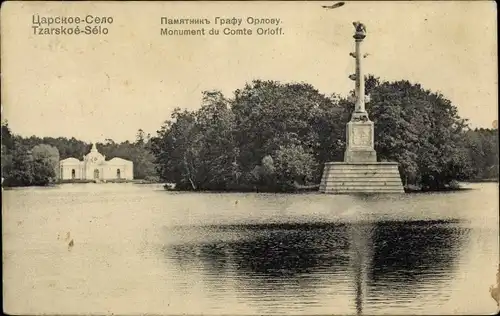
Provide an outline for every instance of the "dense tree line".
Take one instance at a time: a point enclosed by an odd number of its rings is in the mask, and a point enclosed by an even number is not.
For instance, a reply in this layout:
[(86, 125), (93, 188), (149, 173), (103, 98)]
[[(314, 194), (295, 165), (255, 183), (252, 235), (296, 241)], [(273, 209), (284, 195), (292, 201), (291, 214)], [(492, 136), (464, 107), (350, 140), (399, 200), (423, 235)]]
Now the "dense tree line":
[[(91, 148), (91, 144), (72, 138), (58, 137), (60, 138), (30, 136), (26, 138), (13, 134), (9, 127), (7, 122), (2, 122), (1, 130), (2, 142), (1, 148), (2, 166), (2, 176), (4, 180), (4, 185), (11, 186), (45, 185), (57, 182), (59, 175), (59, 160), (71, 157), (82, 160)], [(120, 143), (116, 143), (108, 138), (104, 143), (97, 143), (98, 150), (105, 156), (107, 160), (117, 157), (133, 161), (134, 165), (134, 179), (157, 180), (154, 158), (149, 149), (151, 137), (139, 129), (135, 143), (127, 141)]]
[[(319, 183), (321, 177), (323, 164), (328, 161), (342, 161), (345, 148), (345, 138), (346, 126), (354, 107), (350, 97), (344, 98), (337, 95), (325, 96), (310, 85), (303, 83), (284, 83), (255, 80), (229, 98), (217, 91), (204, 92), (201, 108), (195, 111), (176, 109), (151, 141), (151, 149), (156, 158), (159, 175), (163, 181), (175, 183), (181, 190), (287, 190)], [(497, 130), (469, 130), (466, 120), (459, 117), (455, 106), (441, 94), (432, 92), (408, 81), (384, 82), (370, 75), (366, 82), (366, 93), (370, 95), (367, 111), (375, 124), (375, 147), (380, 161), (398, 161), (405, 185), (430, 190), (445, 189), (453, 180), (468, 180), (486, 177), (498, 178), (498, 161)]]
[(27, 146), (21, 142), (19, 137), (12, 135), (7, 123), (2, 122), (1, 133), (2, 138), (1, 151), (1, 160), (3, 184), (7, 186), (19, 186), (38, 185), (42, 186), (56, 181), (58, 172), (59, 156), (59, 151), (55, 147), (45, 144), (40, 143), (30, 147)]
[[(201, 107), (195, 111), (176, 109), (153, 138), (139, 129), (135, 142), (116, 143), (110, 139), (97, 144), (99, 150), (108, 159), (119, 157), (134, 161), (134, 178), (139, 179), (155, 179), (176, 184), (177, 188), (183, 190), (258, 190), (285, 191), (297, 188), (313, 187), (320, 182), (324, 162), (342, 161), (345, 149), (346, 125), (354, 108), (351, 96), (323, 95), (309, 84), (254, 80), (228, 97), (217, 91), (204, 91)], [(375, 125), (375, 147), (380, 161), (397, 161), (405, 185), (430, 190), (438, 190), (446, 187), (455, 180), (471, 180), (498, 179), (498, 131), (489, 129), (469, 129), (466, 120), (459, 117), (455, 106), (441, 94), (432, 92), (408, 81), (384, 82), (370, 75), (366, 81), (366, 93), (371, 97), (366, 107)], [(57, 180), (57, 162), (68, 157), (80, 159), (90, 151), (91, 144), (73, 138), (29, 137), (25, 138), (12, 134), (7, 124), (2, 121), (2, 173), (7, 185), (44, 185)]]
[(499, 178), (499, 154), (498, 133), (497, 129), (481, 129), (468, 130), (466, 134), (467, 138), (467, 144), (473, 170), (473, 180), (494, 180)]

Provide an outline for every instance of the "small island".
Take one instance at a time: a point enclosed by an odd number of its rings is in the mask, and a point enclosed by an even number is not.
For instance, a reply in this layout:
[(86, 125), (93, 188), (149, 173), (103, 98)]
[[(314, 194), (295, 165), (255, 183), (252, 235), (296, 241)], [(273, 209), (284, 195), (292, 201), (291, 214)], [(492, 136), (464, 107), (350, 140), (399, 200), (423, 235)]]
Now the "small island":
[[(308, 83), (282, 83), (274, 81), (255, 80), (234, 92), (230, 98), (217, 91), (204, 91), (200, 109), (193, 111), (176, 109), (154, 137), (138, 130), (136, 141), (116, 143), (112, 140), (97, 144), (99, 151), (109, 159), (117, 157), (133, 162), (133, 179), (120, 182), (149, 183), (168, 183), (165, 188), (186, 191), (235, 191), (280, 192), (318, 191), (325, 161), (342, 161), (346, 145), (346, 127), (354, 108), (352, 95), (342, 96), (336, 94), (324, 95)], [(470, 129), (465, 120), (458, 115), (456, 107), (442, 95), (425, 89), (419, 84), (406, 81), (388, 82), (369, 74), (366, 79), (365, 93), (372, 97), (366, 109), (375, 125), (375, 148), (379, 161), (397, 161), (406, 192), (456, 189), (458, 181), (498, 181), (498, 130), (485, 128)], [(22, 137), (12, 132), (6, 122), (2, 122), (2, 163), (3, 187), (55, 185), (68, 180), (60, 180), (58, 161), (69, 158), (80, 158), (91, 151), (92, 144), (74, 138)]]

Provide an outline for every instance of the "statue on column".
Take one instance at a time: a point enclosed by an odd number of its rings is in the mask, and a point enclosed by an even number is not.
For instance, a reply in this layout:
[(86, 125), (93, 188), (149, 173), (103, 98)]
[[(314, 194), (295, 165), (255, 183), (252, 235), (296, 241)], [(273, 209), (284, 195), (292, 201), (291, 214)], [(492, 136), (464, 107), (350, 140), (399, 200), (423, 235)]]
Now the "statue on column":
[(365, 94), (364, 74), (361, 68), (361, 59), (367, 58), (367, 54), (362, 54), (360, 50), (361, 41), (362, 42), (366, 36), (366, 26), (362, 23), (358, 21), (354, 21), (353, 25), (355, 29), (355, 33), (353, 36), (355, 40), (356, 44), (356, 52), (351, 52), (349, 55), (356, 59), (356, 73), (349, 76), (350, 80), (356, 81), (355, 92), (355, 104), (356, 102), (355, 111), (351, 117), (351, 121), (356, 122), (365, 122), (369, 121), (369, 119), (365, 109), (365, 103), (367, 100)]
[(354, 28), (355, 26), (356, 34), (354, 35), (358, 35), (363, 36), (363, 39), (366, 35), (366, 28), (364, 24), (358, 21), (354, 22), (353, 21)]

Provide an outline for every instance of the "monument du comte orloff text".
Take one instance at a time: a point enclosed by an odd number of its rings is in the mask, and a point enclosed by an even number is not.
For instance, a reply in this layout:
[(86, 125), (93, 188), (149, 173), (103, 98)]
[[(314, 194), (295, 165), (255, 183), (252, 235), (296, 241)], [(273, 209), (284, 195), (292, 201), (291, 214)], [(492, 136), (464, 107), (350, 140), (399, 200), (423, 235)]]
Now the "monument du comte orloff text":
[(362, 55), (361, 45), (366, 36), (366, 30), (365, 25), (359, 22), (354, 22), (355, 32), (354, 36), (355, 42), (355, 52), (349, 55), (355, 58), (356, 73), (348, 77), (355, 81), (355, 108), (347, 125), (346, 134), (346, 148), (343, 162), (326, 162), (320, 186), (320, 192), (325, 193), (343, 194), (356, 193), (404, 193), (397, 162), (377, 162), (377, 155), (374, 146), (374, 123), (370, 120), (364, 104), (368, 99), (365, 95), (365, 79), (362, 64), (362, 60), (368, 55)]

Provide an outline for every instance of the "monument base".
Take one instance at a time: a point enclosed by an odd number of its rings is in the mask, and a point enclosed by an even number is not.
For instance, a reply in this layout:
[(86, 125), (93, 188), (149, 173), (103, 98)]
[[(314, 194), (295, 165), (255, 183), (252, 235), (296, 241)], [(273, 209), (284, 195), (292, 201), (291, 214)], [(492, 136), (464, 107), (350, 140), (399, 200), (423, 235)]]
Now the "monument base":
[(348, 163), (373, 163), (377, 162), (377, 155), (375, 150), (371, 149), (359, 149), (357, 150), (347, 149), (344, 154), (344, 161)]
[(377, 162), (377, 155), (374, 149), (374, 123), (368, 120), (366, 112), (356, 113), (353, 114), (353, 119), (347, 124), (346, 135), (346, 149), (344, 157), (344, 162), (353, 163), (359, 163), (363, 162), (370, 163)]
[(325, 164), (322, 178), (319, 189), (320, 193), (341, 194), (370, 193), (405, 193), (398, 168), (398, 163), (394, 162), (349, 163), (345, 162), (329, 162)]

